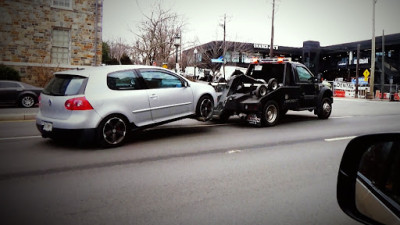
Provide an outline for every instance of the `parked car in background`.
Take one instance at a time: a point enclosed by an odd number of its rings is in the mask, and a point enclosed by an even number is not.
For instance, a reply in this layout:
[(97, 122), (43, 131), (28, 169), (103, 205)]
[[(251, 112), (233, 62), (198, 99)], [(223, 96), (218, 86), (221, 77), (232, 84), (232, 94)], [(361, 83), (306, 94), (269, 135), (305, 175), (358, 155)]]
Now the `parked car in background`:
[(34, 106), (38, 102), (38, 98), (43, 88), (38, 87), (18, 81), (0, 80), (0, 105), (10, 105), (24, 107), (29, 108)]
[(158, 67), (146, 66), (105, 66), (65, 71), (56, 73), (53, 79), (46, 85), (41, 96), (41, 102), (36, 120), (36, 124), (43, 137), (49, 137), (55, 139), (63, 138), (67, 134), (77, 134), (87, 140), (94, 139), (104, 147), (113, 147), (121, 145), (125, 140), (128, 133), (133, 129), (141, 129), (189, 117), (204, 121), (211, 119), (216, 101), (216, 92), (211, 86), (190, 81), (183, 77), (169, 70)]

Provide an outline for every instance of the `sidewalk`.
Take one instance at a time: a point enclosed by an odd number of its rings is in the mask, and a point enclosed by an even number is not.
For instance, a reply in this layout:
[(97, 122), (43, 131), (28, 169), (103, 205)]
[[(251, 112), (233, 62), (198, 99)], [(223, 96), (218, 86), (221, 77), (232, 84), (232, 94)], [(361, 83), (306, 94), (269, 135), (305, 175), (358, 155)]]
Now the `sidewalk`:
[(334, 97), (334, 101), (341, 101), (339, 100), (348, 101), (365, 101), (382, 102), (400, 102), (400, 101), (391, 101), (388, 99), (381, 99), (377, 98), (371, 99), (362, 98), (346, 97)]

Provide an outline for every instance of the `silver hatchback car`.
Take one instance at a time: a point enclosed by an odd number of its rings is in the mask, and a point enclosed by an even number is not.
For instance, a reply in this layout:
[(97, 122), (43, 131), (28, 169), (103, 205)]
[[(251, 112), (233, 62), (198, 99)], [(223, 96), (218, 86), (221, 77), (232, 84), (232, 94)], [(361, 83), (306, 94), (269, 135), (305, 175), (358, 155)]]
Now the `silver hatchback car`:
[(43, 137), (48, 137), (54, 139), (60, 139), (75, 134), (87, 140), (95, 139), (104, 147), (112, 147), (122, 145), (129, 131), (136, 129), (141, 129), (189, 117), (204, 121), (210, 120), (217, 97), (214, 88), (209, 85), (189, 81), (183, 77), (163, 68), (148, 66), (104, 66), (58, 72), (54, 74), (54, 78), (47, 84), (40, 96), (39, 111), (36, 120), (36, 124)]

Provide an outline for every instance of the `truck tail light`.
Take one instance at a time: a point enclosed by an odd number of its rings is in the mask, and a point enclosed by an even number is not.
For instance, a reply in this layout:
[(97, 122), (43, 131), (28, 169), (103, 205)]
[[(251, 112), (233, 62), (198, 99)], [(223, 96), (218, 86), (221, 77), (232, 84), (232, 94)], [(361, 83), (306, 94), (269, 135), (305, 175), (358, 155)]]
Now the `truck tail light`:
[(89, 102), (85, 97), (78, 97), (76, 98), (68, 99), (65, 103), (65, 108), (68, 110), (92, 110), (93, 108)]

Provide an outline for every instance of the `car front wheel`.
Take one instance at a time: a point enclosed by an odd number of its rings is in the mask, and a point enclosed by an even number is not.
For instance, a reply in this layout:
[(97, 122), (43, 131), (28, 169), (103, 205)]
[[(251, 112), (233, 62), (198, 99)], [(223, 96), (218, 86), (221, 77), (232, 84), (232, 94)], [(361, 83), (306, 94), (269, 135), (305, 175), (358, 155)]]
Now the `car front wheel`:
[(199, 99), (196, 109), (196, 116), (198, 120), (203, 121), (207, 121), (211, 119), (213, 115), (214, 105), (213, 100), (211, 96), (205, 95)]
[(20, 102), (19, 102), (22, 107), (29, 108), (34, 106), (35, 102), (35, 98), (33, 96), (29, 95), (27, 95), (23, 96), (20, 100)]
[(98, 128), (98, 134), (99, 142), (102, 147), (116, 147), (122, 145), (127, 135), (128, 131), (128, 124), (125, 119), (120, 116), (116, 115), (112, 115), (103, 120), (100, 124)]
[(265, 105), (262, 112), (262, 116), (261, 121), (263, 126), (274, 126), (278, 122), (280, 114), (278, 104), (274, 101), (268, 101)]

